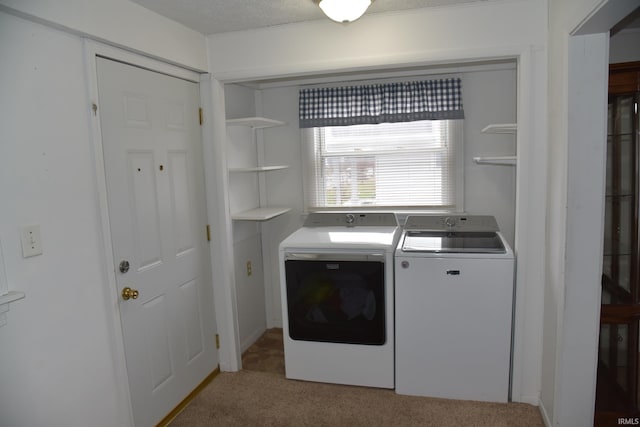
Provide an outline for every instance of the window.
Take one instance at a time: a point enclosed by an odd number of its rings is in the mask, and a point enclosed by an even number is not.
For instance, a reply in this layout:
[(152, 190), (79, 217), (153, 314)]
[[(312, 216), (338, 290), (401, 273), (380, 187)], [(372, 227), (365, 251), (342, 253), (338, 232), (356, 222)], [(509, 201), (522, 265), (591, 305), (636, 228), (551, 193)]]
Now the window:
[(306, 210), (362, 207), (373, 208), (413, 208), (447, 210), (462, 210), (462, 190), (462, 122), (463, 116), (461, 79), (453, 77), (438, 80), (408, 81), (337, 87), (320, 87), (301, 89), (299, 100), (299, 125), (303, 129)]
[(393, 208), (412, 208), (454, 210), (460, 207), (462, 180), (459, 176), (462, 147), (462, 120), (424, 120), (420, 121), (308, 128), (303, 131), (306, 179), (305, 184), (306, 208), (310, 210), (360, 207)]

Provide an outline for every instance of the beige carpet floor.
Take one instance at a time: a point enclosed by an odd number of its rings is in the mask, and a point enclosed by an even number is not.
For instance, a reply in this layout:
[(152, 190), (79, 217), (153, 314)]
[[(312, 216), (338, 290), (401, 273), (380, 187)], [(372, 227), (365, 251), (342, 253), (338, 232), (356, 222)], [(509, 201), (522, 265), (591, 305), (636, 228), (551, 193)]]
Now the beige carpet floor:
[(505, 404), (464, 401), (397, 395), (391, 390), (287, 380), (279, 369), (284, 368), (284, 362), (280, 361), (278, 337), (279, 330), (270, 330), (243, 356), (245, 369), (236, 373), (221, 373), (206, 387), (172, 423), (170, 427), (231, 426), (435, 426), (439, 427), (482, 426), (498, 427), (507, 426), (535, 427), (544, 425), (537, 408), (529, 405), (513, 403)]
[(282, 328), (274, 328), (266, 331), (242, 356), (242, 365), (244, 370), (267, 372), (278, 374), (285, 376), (284, 352), (284, 348), (282, 332)]

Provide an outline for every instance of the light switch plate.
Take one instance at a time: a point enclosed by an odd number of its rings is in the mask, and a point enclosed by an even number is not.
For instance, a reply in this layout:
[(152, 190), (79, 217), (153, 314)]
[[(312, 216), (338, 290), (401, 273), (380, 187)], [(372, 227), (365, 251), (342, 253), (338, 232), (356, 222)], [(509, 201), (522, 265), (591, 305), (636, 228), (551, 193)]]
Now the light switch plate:
[(43, 253), (42, 248), (42, 244), (39, 225), (24, 226), (21, 231), (21, 236), (23, 255), (24, 258), (40, 255)]

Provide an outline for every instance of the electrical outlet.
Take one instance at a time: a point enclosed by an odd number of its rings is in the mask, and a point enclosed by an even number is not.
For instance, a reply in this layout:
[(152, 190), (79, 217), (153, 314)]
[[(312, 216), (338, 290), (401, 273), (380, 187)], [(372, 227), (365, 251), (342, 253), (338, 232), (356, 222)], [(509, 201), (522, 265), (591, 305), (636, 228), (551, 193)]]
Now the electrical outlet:
[(247, 275), (247, 276), (251, 276), (252, 274), (252, 265), (251, 261), (247, 261), (246, 265)]
[(23, 255), (24, 258), (40, 255), (43, 253), (42, 244), (39, 225), (24, 226), (21, 231), (21, 236)]

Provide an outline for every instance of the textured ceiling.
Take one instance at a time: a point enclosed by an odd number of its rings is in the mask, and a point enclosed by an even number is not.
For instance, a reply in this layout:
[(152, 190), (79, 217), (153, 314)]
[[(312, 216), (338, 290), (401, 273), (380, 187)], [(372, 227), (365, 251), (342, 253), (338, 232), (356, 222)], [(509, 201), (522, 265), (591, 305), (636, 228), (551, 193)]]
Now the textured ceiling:
[[(327, 19), (317, 5), (317, 0), (130, 0), (146, 8), (178, 22), (205, 35), (258, 28), (290, 23), (320, 19)], [(374, 0), (366, 14), (468, 3), (487, 0)]]

